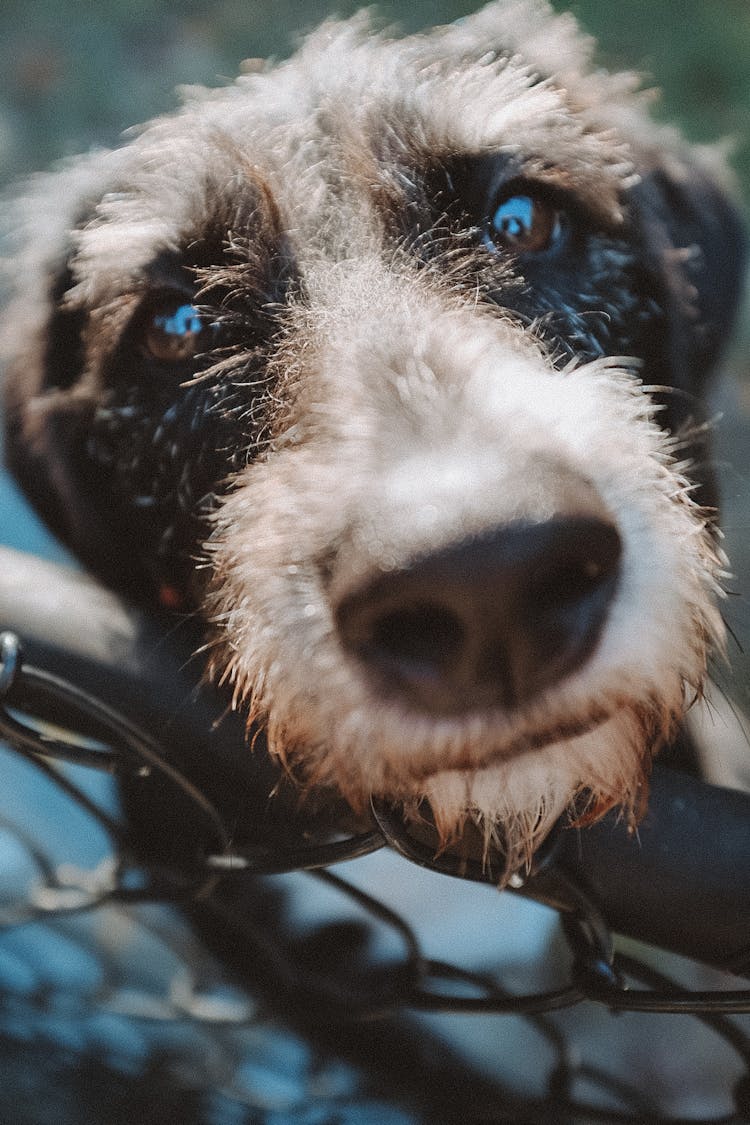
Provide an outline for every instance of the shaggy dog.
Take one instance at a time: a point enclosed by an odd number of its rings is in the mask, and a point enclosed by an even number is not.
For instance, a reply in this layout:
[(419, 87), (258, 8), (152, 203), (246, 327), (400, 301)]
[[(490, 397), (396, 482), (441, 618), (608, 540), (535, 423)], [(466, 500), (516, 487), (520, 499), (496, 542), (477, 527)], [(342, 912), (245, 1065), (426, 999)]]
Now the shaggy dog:
[(33, 184), (11, 218), (18, 242), (4, 326), (8, 461), (40, 513), (95, 573), (139, 602), (198, 612), (205, 620), (213, 671), (305, 790), (333, 787), (359, 811), (373, 794), (402, 803), (410, 816), (431, 816), (445, 844), (472, 822), (507, 854), (507, 874), (523, 864), (560, 814), (589, 820), (616, 804), (635, 817), (645, 798), (650, 761), (705, 682), (707, 654), (723, 644), (717, 600), (723, 579), (701, 397), (731, 327), (741, 272), (742, 236), (719, 154), (688, 149), (673, 131), (652, 123), (634, 77), (595, 69), (589, 41), (541, 0), (500, 0), (457, 24), (397, 41), (372, 31), (365, 17), (323, 25), (288, 63), (250, 67), (229, 89), (188, 91), (183, 109), (143, 128), (118, 150), (94, 153)]

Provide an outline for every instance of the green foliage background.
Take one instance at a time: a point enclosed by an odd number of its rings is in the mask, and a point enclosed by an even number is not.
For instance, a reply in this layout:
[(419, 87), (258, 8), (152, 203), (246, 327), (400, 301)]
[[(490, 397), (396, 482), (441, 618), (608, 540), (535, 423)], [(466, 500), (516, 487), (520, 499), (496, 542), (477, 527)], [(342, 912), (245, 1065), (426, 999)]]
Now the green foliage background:
[[(23, 0), (0, 0), (0, 181), (8, 181), (94, 143), (113, 143), (123, 129), (175, 104), (175, 85), (195, 82), (213, 84), (232, 77), (243, 57), (287, 54), (297, 35), (331, 13), (348, 15), (362, 5), (358, 0), (175, 0)], [(750, 199), (750, 0), (572, 0), (554, 0), (556, 7), (572, 7), (585, 27), (599, 38), (604, 63), (638, 68), (663, 89), (663, 113), (680, 122), (690, 136), (701, 141), (729, 135), (737, 145), (735, 164)], [(375, 6), (384, 21), (412, 29), (457, 18), (479, 6), (474, 0), (382, 0)]]

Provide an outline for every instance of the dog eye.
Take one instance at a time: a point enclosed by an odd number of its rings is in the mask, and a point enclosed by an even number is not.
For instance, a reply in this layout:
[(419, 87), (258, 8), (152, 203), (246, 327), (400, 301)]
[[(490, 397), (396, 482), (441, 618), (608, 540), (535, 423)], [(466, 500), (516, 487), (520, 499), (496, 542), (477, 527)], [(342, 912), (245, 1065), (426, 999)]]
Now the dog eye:
[(184, 364), (211, 346), (215, 333), (214, 325), (207, 322), (203, 314), (192, 304), (173, 298), (159, 303), (151, 310), (144, 327), (143, 342), (146, 350), (153, 359), (166, 364)]
[(562, 241), (566, 221), (564, 213), (548, 201), (521, 193), (510, 195), (500, 201), (491, 215), (484, 237), (485, 244), (491, 249), (505, 249), (518, 253), (540, 253), (558, 246)]

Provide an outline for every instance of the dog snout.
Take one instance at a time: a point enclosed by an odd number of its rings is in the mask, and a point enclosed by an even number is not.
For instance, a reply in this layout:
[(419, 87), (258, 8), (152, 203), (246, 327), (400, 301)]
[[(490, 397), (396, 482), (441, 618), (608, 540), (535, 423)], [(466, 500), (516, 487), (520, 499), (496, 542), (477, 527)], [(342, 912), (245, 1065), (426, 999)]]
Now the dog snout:
[(389, 691), (430, 713), (453, 714), (498, 707), (508, 709), (521, 704), (581, 667), (595, 648), (617, 587), (622, 551), (621, 539), (615, 524), (604, 515), (557, 515), (539, 522), (524, 520), (508, 523), (421, 556), (403, 568), (383, 574), (344, 597), (336, 608), (336, 621), (342, 642)]

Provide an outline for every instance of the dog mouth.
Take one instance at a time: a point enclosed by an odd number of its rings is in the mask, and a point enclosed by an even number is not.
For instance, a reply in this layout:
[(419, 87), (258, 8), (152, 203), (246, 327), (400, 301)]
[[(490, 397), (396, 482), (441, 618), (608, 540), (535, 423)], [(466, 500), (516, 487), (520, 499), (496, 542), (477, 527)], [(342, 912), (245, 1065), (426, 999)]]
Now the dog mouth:
[[(492, 737), (492, 713), (484, 713), (483, 718), (488, 728), (479, 755), (470, 738), (463, 745), (459, 734), (450, 754), (442, 753), (436, 757), (433, 752), (426, 756), (416, 755), (407, 763), (401, 762), (391, 776), (386, 770), (380, 788), (382, 792), (391, 794), (397, 799), (447, 773), (469, 779), (500, 766), (519, 765), (539, 757), (551, 747), (573, 744), (575, 740), (592, 735), (602, 728), (628, 705), (621, 701), (606, 707), (592, 707), (583, 715), (573, 715), (557, 719), (552, 723), (519, 724), (521, 730), (508, 730), (507, 716), (502, 716), (497, 725), (497, 737)], [(643, 715), (644, 729), (652, 726)]]

